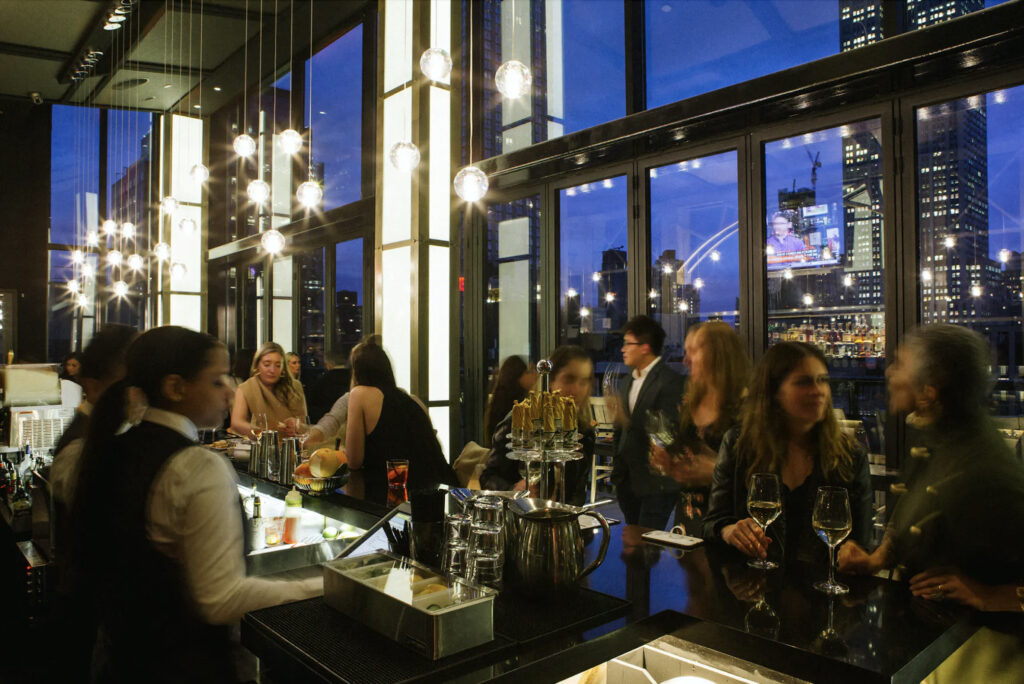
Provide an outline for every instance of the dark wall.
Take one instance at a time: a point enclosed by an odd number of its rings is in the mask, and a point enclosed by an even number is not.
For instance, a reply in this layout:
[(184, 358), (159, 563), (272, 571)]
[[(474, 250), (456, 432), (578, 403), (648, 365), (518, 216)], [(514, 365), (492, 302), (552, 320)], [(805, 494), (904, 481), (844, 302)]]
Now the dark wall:
[(50, 207), (50, 105), (35, 106), (26, 101), (0, 100), (0, 289), (16, 290), (18, 294), (16, 355), (18, 359), (46, 359), (47, 292), (47, 251)]

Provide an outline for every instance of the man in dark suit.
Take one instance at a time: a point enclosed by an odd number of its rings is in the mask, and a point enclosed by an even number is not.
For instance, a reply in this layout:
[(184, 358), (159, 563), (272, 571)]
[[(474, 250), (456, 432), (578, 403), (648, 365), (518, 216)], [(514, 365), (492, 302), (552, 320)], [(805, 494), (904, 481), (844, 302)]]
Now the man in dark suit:
[(622, 352), (624, 362), (632, 371), (619, 390), (620, 409), (614, 436), (613, 470), (611, 475), (626, 522), (656, 529), (665, 529), (678, 497), (679, 486), (673, 479), (653, 474), (649, 466), (650, 441), (645, 428), (648, 413), (660, 410), (666, 418), (676, 420), (684, 388), (684, 378), (662, 362), (660, 355), (666, 334), (659, 324), (647, 315), (640, 315), (629, 320), (625, 325)]

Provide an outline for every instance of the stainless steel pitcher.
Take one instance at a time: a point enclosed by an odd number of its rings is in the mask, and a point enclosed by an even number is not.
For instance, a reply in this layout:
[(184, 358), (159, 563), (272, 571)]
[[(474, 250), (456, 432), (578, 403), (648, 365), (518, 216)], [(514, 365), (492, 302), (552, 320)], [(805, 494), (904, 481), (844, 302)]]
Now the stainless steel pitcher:
[(257, 453), (258, 459), (258, 470), (257, 475), (264, 479), (272, 480), (276, 479), (278, 473), (277, 452), (277, 431), (266, 430), (261, 433), (259, 441)]
[[(512, 519), (510, 526), (515, 539), (507, 541), (506, 550), (510, 557), (513, 572), (508, 579), (521, 588), (538, 593), (545, 593), (569, 586), (595, 570), (604, 560), (610, 540), (610, 529), (608, 523), (600, 513), (542, 499), (524, 498), (508, 502), (508, 511)], [(584, 567), (584, 544), (578, 516), (591, 515), (599, 521), (604, 531), (596, 560)]]
[(277, 480), (280, 484), (289, 485), (293, 483), (293, 477), (295, 469), (298, 465), (300, 449), (299, 439), (295, 437), (281, 439), (281, 444), (278, 450), (278, 459), (279, 463)]

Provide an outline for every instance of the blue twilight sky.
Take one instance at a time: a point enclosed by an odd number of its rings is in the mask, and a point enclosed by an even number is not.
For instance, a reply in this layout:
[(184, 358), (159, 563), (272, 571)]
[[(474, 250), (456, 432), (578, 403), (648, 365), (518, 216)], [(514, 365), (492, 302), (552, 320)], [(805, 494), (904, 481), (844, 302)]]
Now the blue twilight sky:
[(362, 253), (363, 247), (362, 238), (339, 243), (335, 247), (336, 258), (335, 273), (335, 289), (339, 291), (343, 290), (354, 291), (358, 293), (357, 301), (361, 304), (363, 300), (362, 261)]

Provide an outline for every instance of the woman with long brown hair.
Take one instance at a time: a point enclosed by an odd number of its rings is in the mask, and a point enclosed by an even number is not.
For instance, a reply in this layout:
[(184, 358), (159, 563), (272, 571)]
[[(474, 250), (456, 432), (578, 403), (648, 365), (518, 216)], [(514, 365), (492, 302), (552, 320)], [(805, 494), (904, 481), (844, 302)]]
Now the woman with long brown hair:
[(727, 431), (737, 424), (752, 365), (738, 336), (730, 324), (718, 320), (690, 326), (684, 342), (684, 363), (689, 369), (686, 391), (681, 405), (678, 425), (673, 443), (666, 448), (653, 447), (651, 464), (684, 486), (675, 522), (684, 525), (688, 531), (698, 534), (703, 514), (706, 509), (715, 465), (722, 440)]
[(513, 404), (526, 398), (528, 392), (533, 386), (537, 378), (537, 373), (535, 369), (528, 366), (521, 356), (514, 355), (509, 357), (501, 364), (490, 393), (490, 397), (484, 419), (484, 445), (489, 447), (491, 438), (498, 424), (512, 409)]
[(231, 429), (241, 436), (249, 436), (252, 431), (251, 418), (254, 414), (266, 413), (269, 429), (278, 430), (287, 436), (291, 436), (290, 418), (303, 417), (307, 414), (306, 403), (302, 387), (284, 368), (285, 351), (280, 345), (274, 342), (266, 342), (254, 355), (250, 371), (250, 378), (241, 384), (236, 392), (231, 417)]
[[(817, 488), (826, 484), (848, 489), (853, 525), (851, 539), (867, 546), (871, 536), (872, 504), (873, 497), (866, 452), (842, 431), (833, 412), (826, 359), (818, 349), (805, 343), (783, 342), (770, 348), (755, 369), (743, 411), (741, 426), (726, 433), (714, 471), (709, 509), (704, 521), (704, 537), (721, 540), (749, 556), (766, 558), (769, 544), (778, 543), (785, 558), (819, 562), (825, 559), (825, 546), (816, 536), (810, 523)], [(754, 473), (775, 473), (780, 479), (783, 511), (766, 534), (746, 512), (748, 483)]]

